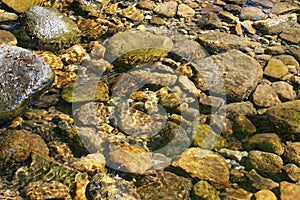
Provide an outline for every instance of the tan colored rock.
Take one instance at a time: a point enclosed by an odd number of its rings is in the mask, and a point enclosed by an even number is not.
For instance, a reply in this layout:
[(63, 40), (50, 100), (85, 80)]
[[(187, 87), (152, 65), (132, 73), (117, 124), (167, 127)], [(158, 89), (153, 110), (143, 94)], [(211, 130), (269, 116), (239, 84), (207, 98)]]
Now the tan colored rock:
[(264, 74), (273, 78), (279, 79), (283, 77), (288, 74), (288, 67), (284, 65), (284, 64), (281, 60), (273, 58), (268, 62), (268, 63), (265, 69), (264, 70)]
[(165, 2), (157, 5), (154, 9), (154, 12), (160, 15), (162, 15), (168, 17), (174, 17), (176, 15), (177, 7), (177, 2), (173, 1), (168, 1), (170, 2)]
[(0, 31), (0, 44), (15, 45), (17, 45), (17, 40), (15, 36), (11, 33), (9, 31), (1, 30)]
[(258, 85), (253, 94), (253, 100), (254, 104), (260, 107), (267, 107), (274, 106), (281, 103), (280, 99), (279, 98), (274, 90), (270, 85), (262, 83), (263, 84)]
[(229, 178), (229, 170), (230, 166), (225, 160), (222, 156), (209, 150), (205, 150), (200, 148), (189, 148), (184, 151), (181, 155), (178, 160), (177, 160), (171, 165), (181, 168), (187, 172), (191, 174), (192, 177), (198, 178), (202, 180), (206, 180), (213, 184), (217, 188), (224, 188), (228, 184)]
[(293, 86), (288, 83), (284, 81), (276, 81), (278, 82), (273, 82), (271, 86), (279, 97), (280, 99), (287, 100), (292, 100), (296, 99), (297, 96), (295, 91), (293, 90)]
[(72, 163), (72, 167), (73, 167), (77, 170), (82, 172), (86, 172), (91, 175), (93, 175), (96, 173), (104, 173), (106, 172), (105, 163), (105, 157), (100, 153), (95, 153), (93, 154), (89, 154), (86, 156), (79, 159), (79, 160)]
[(280, 199), (283, 200), (294, 200), (299, 199), (300, 191), (300, 185), (298, 185), (284, 181), (280, 183)]
[(282, 155), (284, 152), (284, 148), (281, 142), (281, 140), (279, 136), (277, 134), (273, 133), (264, 133), (260, 134), (257, 134), (247, 140), (246, 145), (245, 145), (248, 150), (254, 150), (252, 149), (262, 150), (262, 151), (274, 153), (278, 155)]
[(129, 19), (133, 21), (134, 22), (139, 22), (143, 21), (145, 17), (142, 11), (137, 9), (137, 8), (133, 6), (130, 6), (126, 8), (121, 11), (120, 15)]
[(210, 185), (207, 181), (199, 181), (194, 185), (193, 189), (195, 196), (196, 196), (200, 199), (213, 200), (220, 200), (220, 198), (216, 189)]
[(256, 132), (256, 128), (250, 120), (245, 116), (243, 115), (238, 116), (234, 121), (233, 128), (233, 129), (235, 133), (247, 134), (251, 134)]
[(264, 189), (262, 190), (261, 190), (254, 194), (256, 200), (277, 200), (277, 198), (275, 194), (272, 191)]
[(295, 182), (300, 181), (300, 167), (297, 166), (297, 165), (290, 163), (286, 165), (283, 168), (283, 169), (290, 179)]
[(251, 186), (259, 190), (262, 189), (267, 189), (271, 190), (275, 188), (279, 187), (279, 184), (275, 182), (271, 179), (260, 176), (253, 168), (249, 173), (246, 174), (251, 184)]
[(266, 16), (263, 12), (261, 8), (257, 7), (250, 6), (246, 6), (242, 8), (241, 12), (240, 17), (245, 20), (250, 20), (255, 21), (264, 19)]
[(285, 30), (284, 29), (283, 33), (280, 34), (280, 38), (281, 38), (286, 41), (291, 43), (298, 44), (300, 43), (300, 29), (298, 28), (293, 28)]
[(299, 166), (297, 167), (300, 167), (300, 142), (287, 142), (286, 146), (286, 150), (284, 155), (287, 159), (288, 161), (293, 163)]
[(7, 5), (7, 6), (11, 8), (17, 12), (24, 12), (28, 9), (33, 6), (40, 5), (41, 5), (47, 2), (50, 2), (50, 0), (3, 0), (1, 1)]
[(178, 7), (177, 11), (177, 15), (180, 17), (187, 18), (191, 18), (195, 15), (195, 11), (192, 8), (185, 4), (180, 4)]
[(225, 189), (227, 198), (231, 200), (251, 200), (251, 198), (253, 194), (241, 188), (237, 189), (233, 188), (227, 188)]
[(154, 6), (154, 2), (150, 0), (143, 0), (141, 1), (136, 5), (139, 7), (139, 8), (147, 10), (153, 10)]
[(149, 169), (150, 169), (152, 165), (151, 160), (151, 154), (143, 149), (136, 146), (126, 145), (120, 145), (116, 146), (111, 144), (110, 149), (108, 156), (107, 166), (122, 171), (133, 173), (143, 174), (144, 173)]

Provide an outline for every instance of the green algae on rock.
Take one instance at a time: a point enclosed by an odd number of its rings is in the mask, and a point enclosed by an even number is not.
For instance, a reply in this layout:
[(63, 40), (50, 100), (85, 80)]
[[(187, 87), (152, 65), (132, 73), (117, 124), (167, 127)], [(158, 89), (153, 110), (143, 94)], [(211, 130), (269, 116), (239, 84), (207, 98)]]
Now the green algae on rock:
[(58, 11), (54, 9), (41, 7), (37, 6), (33, 6), (24, 13), (22, 14), (21, 23), (24, 27), (22, 31), (17, 35), (22, 45), (37, 49), (57, 50), (68, 47), (75, 43), (79, 42), (80, 36), (80, 31), (77, 26), (75, 22)]
[(168, 52), (172, 49), (173, 43), (171, 39), (167, 37), (161, 35), (157, 35), (146, 32), (136, 31), (128, 31), (126, 32), (119, 33), (115, 35), (107, 42), (106, 46), (107, 50), (106, 49), (105, 57), (108, 61), (117, 65), (118, 66), (128, 68), (128, 67), (143, 63), (148, 63), (156, 60), (161, 57), (165, 57)]
[(20, 163), (24, 161), (29, 158), (31, 152), (35, 151), (46, 156), (48, 155), (49, 151), (43, 139), (38, 135), (25, 130), (8, 130), (1, 134), (0, 137), (0, 169), (1, 169), (14, 166), (16, 163)]
[(50, 87), (54, 79), (54, 74), (51, 69), (42, 59), (31, 52), (25, 49), (19, 47), (4, 45), (0, 45), (0, 91), (0, 120), (8, 120), (20, 114), (24, 109), (30, 102), (30, 101), (38, 96)]

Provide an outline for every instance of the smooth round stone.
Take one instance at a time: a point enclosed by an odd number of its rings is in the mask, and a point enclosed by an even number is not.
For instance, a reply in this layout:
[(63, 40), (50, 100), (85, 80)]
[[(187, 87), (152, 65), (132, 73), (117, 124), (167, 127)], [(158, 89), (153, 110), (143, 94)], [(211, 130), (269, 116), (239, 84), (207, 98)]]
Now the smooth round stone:
[(180, 4), (178, 7), (177, 11), (177, 15), (180, 17), (186, 18), (190, 18), (194, 16), (195, 15), (195, 11), (192, 8), (185, 4)]
[(265, 199), (272, 200), (277, 200), (277, 198), (275, 194), (271, 191), (269, 190), (263, 189), (254, 194), (256, 200), (267, 200)]
[(54, 9), (36, 6), (33, 6), (24, 13), (23, 12), (21, 23), (23, 25), (24, 29), (23, 35), (19, 36), (21, 41), (23, 42), (22, 45), (27, 46), (34, 48), (50, 50), (59, 50), (62, 48), (68, 47), (75, 43), (79, 42), (80, 36), (80, 31), (77, 26), (76, 23), (58, 11)]
[(280, 60), (273, 58), (272, 58), (268, 63), (265, 69), (264, 70), (264, 74), (270, 77), (274, 78), (279, 79), (283, 77), (288, 74), (288, 70), (287, 66), (285, 66), (283, 62)]

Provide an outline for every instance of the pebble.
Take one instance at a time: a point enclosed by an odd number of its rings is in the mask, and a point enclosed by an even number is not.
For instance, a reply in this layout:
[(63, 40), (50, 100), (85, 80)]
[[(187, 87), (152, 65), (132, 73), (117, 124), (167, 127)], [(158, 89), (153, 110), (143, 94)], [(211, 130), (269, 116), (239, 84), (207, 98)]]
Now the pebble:
[(246, 175), (249, 180), (252, 187), (258, 190), (266, 189), (271, 190), (272, 190), (279, 187), (279, 184), (271, 179), (260, 176), (253, 168), (252, 170), (247, 173), (246, 174)]
[(15, 46), (17, 45), (17, 40), (16, 38), (11, 32), (3, 30), (0, 30), (0, 44), (5, 44)]
[(139, 22), (143, 21), (145, 17), (142, 11), (137, 9), (136, 7), (130, 6), (126, 8), (121, 10), (121, 11), (120, 15), (129, 19), (133, 21), (134, 22)]
[(260, 107), (268, 107), (276, 105), (281, 103), (280, 99), (279, 98), (273, 88), (273, 87), (267, 84), (262, 84), (264, 83), (260, 84), (259, 84), (255, 90), (252, 96), (253, 96), (253, 100), (254, 104)]
[(288, 161), (295, 164), (299, 167), (300, 167), (300, 142), (287, 142), (286, 147), (286, 152), (285, 150), (284, 156)]
[(266, 16), (263, 12), (259, 7), (247, 6), (245, 7), (243, 7), (241, 11), (240, 17), (245, 20), (250, 20), (255, 21), (264, 19)]
[(195, 14), (195, 12), (192, 8), (185, 4), (182, 4), (178, 5), (177, 11), (177, 15), (180, 17), (187, 18), (185, 19), (192, 18)]
[(203, 181), (201, 180), (194, 185), (193, 189), (193, 193), (196, 197), (197, 198), (201, 199), (214, 200), (220, 200), (220, 198), (216, 189), (210, 185), (207, 181)]
[(293, 86), (286, 82), (282, 81), (275, 81), (277, 82), (273, 82), (271, 86), (279, 97), (280, 99), (285, 101), (288, 100), (295, 100), (297, 96), (295, 90), (294, 92)]
[(300, 44), (300, 29), (299, 27), (297, 28), (291, 28), (287, 30), (285, 30), (280, 34), (280, 38), (288, 42), (295, 44)]
[(283, 77), (289, 73), (287, 72), (289, 72), (287, 67), (281, 60), (273, 58), (271, 58), (268, 63), (265, 69), (264, 70), (264, 75), (266, 75), (273, 78), (279, 79)]
[(155, 6), (154, 11), (156, 13), (163, 16), (167, 17), (171, 18), (169, 17), (174, 17), (176, 15), (177, 7), (177, 2), (173, 1), (167, 1), (169, 2), (160, 3)]
[(300, 167), (297, 166), (297, 165), (290, 163), (288, 164), (287, 164), (283, 166), (283, 170), (288, 176), (291, 180), (295, 182), (300, 181)]
[(254, 195), (256, 200), (267, 200), (265, 199), (272, 200), (277, 200), (277, 198), (275, 194), (272, 191), (264, 189), (262, 190), (261, 190), (255, 193)]

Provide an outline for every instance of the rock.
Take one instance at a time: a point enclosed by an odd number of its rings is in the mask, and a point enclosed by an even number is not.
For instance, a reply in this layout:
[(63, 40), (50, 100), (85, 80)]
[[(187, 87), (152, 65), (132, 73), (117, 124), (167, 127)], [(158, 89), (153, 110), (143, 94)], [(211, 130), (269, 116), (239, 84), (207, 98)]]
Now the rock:
[(99, 39), (100, 36), (104, 34), (104, 31), (101, 25), (96, 20), (92, 19), (89, 19), (81, 18), (77, 20), (77, 24), (79, 29), (81, 31), (81, 35), (84, 39), (85, 38), (92, 40), (96, 40)]
[(192, 177), (197, 178), (208, 181), (213, 184), (215, 188), (224, 188), (228, 184), (229, 178), (229, 165), (222, 156), (218, 155), (218, 154), (211, 151), (198, 148), (189, 148), (182, 153), (178, 160), (177, 160), (171, 164), (175, 167), (179, 167), (189, 173)]
[(172, 40), (166, 37), (161, 35), (157, 35), (146, 32), (136, 31), (128, 31), (126, 32), (119, 33), (110, 38), (106, 46), (105, 58), (111, 63), (118, 65), (132, 66), (143, 63), (151, 62), (155, 60), (160, 57), (164, 57), (171, 49), (173, 45)]
[(190, 180), (186, 178), (176, 175), (167, 171), (154, 171), (146, 175), (137, 177), (135, 185), (138, 187), (137, 191), (141, 197), (141, 199), (149, 200), (166, 199), (172, 199), (176, 200), (187, 199), (189, 198), (189, 192), (192, 186), (192, 184)]
[(256, 128), (253, 124), (246, 116), (242, 115), (239, 115), (233, 122), (233, 129), (234, 133), (241, 134), (251, 134), (256, 132)]
[(297, 22), (297, 17), (295, 13), (291, 13), (293, 14), (281, 15), (275, 18), (263, 20), (255, 21), (254, 24), (255, 28), (256, 28), (263, 32), (261, 33), (270, 34), (277, 34), (283, 32), (283, 31), (288, 29), (291, 27), (295, 26), (295, 25)]
[(0, 44), (15, 45), (13, 46), (17, 45), (17, 40), (15, 36), (13, 34), (8, 31), (2, 30), (0, 30)]
[(288, 74), (288, 70), (287, 66), (284, 65), (282, 61), (274, 58), (272, 58), (268, 63), (265, 69), (264, 70), (264, 75), (270, 76), (270, 77), (274, 78), (279, 79), (283, 77)]
[(60, 55), (61, 60), (65, 65), (80, 64), (81, 64), (85, 56), (86, 57), (88, 55), (86, 51), (83, 47), (82, 45), (78, 44), (76, 45), (74, 45), (71, 47), (62, 51)]
[(178, 5), (177, 11), (177, 15), (180, 17), (186, 18), (190, 18), (194, 17), (195, 13), (195, 12), (192, 8), (185, 4), (182, 4)]
[(145, 17), (144, 16), (144, 15), (142, 11), (137, 9), (137, 8), (133, 6), (130, 6), (126, 8), (121, 10), (121, 11), (120, 15), (129, 19), (133, 21), (134, 22), (139, 22), (143, 21)]
[(300, 49), (299, 45), (286, 45), (286, 49), (288, 53), (292, 55), (296, 58), (299, 63), (300, 61)]
[(273, 82), (272, 85), (271, 85), (274, 90), (281, 100), (295, 100), (297, 96), (296, 97), (296, 93), (293, 89), (293, 86), (286, 82), (282, 81), (276, 81), (278, 82)]
[(199, 199), (214, 200), (220, 200), (220, 198), (216, 189), (210, 185), (207, 181), (200, 181), (196, 183), (193, 188), (193, 194), (195, 195), (195, 199)]
[(272, 191), (263, 189), (264, 190), (261, 190), (255, 193), (254, 195), (256, 200), (266, 200), (264, 199), (273, 200), (277, 200), (277, 197), (276, 196)]
[(200, 35), (196, 39), (199, 43), (205, 47), (205, 49), (214, 54), (220, 53), (233, 49), (243, 49), (248, 46), (249, 46), (249, 42), (246, 38), (237, 36), (232, 34), (224, 33), (225, 32), (211, 31), (213, 32), (204, 33)]
[(210, 12), (217, 13), (222, 11), (222, 8), (218, 6), (213, 4), (214, 3), (207, 3), (201, 10), (201, 14), (205, 14)]
[[(258, 85), (253, 94), (253, 100), (254, 104), (260, 107), (268, 107), (277, 105), (281, 103), (280, 99), (279, 98), (274, 90), (270, 85), (263, 83)], [(267, 70), (267, 74), (270, 74), (269, 71)]]
[(231, 159), (234, 159), (238, 161), (241, 161), (243, 157), (247, 157), (248, 156), (248, 152), (244, 151), (236, 151), (228, 149), (223, 148), (221, 149), (217, 152), (223, 156), (223, 157)]
[(12, 167), (16, 165), (16, 163), (20, 163), (24, 161), (30, 157), (30, 155), (33, 151), (37, 152), (46, 156), (48, 155), (49, 151), (43, 139), (38, 135), (25, 130), (8, 130), (1, 134), (0, 136), (1, 140), (0, 141), (0, 152), (1, 150), (0, 159), (0, 169), (2, 169), (8, 167)]
[(242, 102), (230, 103), (226, 105), (227, 118), (234, 119), (239, 116), (252, 116), (256, 114), (257, 112), (253, 105), (250, 101), (244, 101)]
[(300, 167), (297, 166), (297, 165), (289, 163), (290, 164), (287, 164), (283, 166), (283, 170), (292, 181), (296, 182), (300, 180)]
[(271, 179), (260, 176), (253, 168), (249, 173), (246, 174), (250, 182), (252, 187), (259, 190), (266, 189), (271, 190), (275, 188), (279, 187), (279, 184), (275, 182)]
[(299, 198), (300, 190), (300, 185), (295, 184), (287, 182), (288, 181), (282, 181), (284, 182), (280, 182), (280, 199), (285, 200), (295, 199)]
[(300, 29), (298, 28), (292, 28), (285, 30), (280, 34), (280, 38), (288, 42), (295, 44), (299, 44), (300, 42)]
[(115, 145), (111, 144), (109, 152), (106, 159), (107, 159), (107, 166), (118, 170), (127, 172), (132, 173), (143, 174), (149, 169), (152, 167), (151, 162), (151, 154), (143, 149), (139, 147), (130, 145)]
[(299, 10), (299, 7), (294, 4), (290, 2), (277, 2), (276, 4), (271, 10), (272, 13), (278, 15), (290, 12), (291, 11), (295, 11)]
[(288, 133), (286, 132), (293, 133), (299, 133), (300, 131), (300, 116), (299, 112), (300, 108), (300, 100), (293, 100), (295, 101), (291, 101), (279, 104), (271, 107), (267, 109), (266, 115), (272, 123), (276, 124), (278, 131), (281, 132)]
[(251, 6), (245, 6), (247, 7), (243, 7), (241, 11), (240, 17), (245, 20), (250, 20), (255, 21), (264, 19), (266, 16), (260, 8)]
[(275, 176), (281, 173), (282, 167), (283, 167), (283, 163), (282, 159), (278, 155), (271, 153), (254, 150), (253, 150), (251, 151), (250, 151), (247, 159), (246, 160), (246, 168), (253, 169), (254, 169), (259, 173), (263, 175), (270, 176)]
[(109, 176), (103, 173), (98, 173), (92, 177), (91, 181), (87, 189), (87, 193), (90, 198), (96, 200), (100, 199), (113, 200), (120, 199), (137, 200), (141, 200), (141, 198), (138, 193), (137, 194), (136, 188), (132, 183), (125, 180), (119, 177), (115, 176), (116, 177)]
[[(255, 60), (249, 56), (237, 50), (232, 50), (225, 53), (213, 56), (199, 60), (195, 63), (198, 72), (199, 70), (201, 79), (195, 80), (197, 86), (204, 85), (208, 88), (210, 92), (217, 93), (226, 94), (228, 98), (233, 101), (239, 101), (247, 99), (256, 86), (263, 73), (260, 64)], [(240, 87), (236, 87), (237, 84)]]
[(18, 47), (10, 46), (1, 44), (0, 47), (0, 61), (1, 59), (0, 68), (0, 81), (1, 85), (0, 90), (0, 120), (7, 120), (12, 118), (18, 115), (23, 111), (26, 106), (30, 104), (32, 99), (34, 99), (50, 87), (54, 79), (54, 75), (51, 69), (42, 59), (31, 52), (22, 48)]
[(248, 139), (246, 144), (245, 146), (247, 150), (259, 150), (267, 152), (274, 153), (278, 155), (282, 155), (284, 152), (284, 148), (281, 142), (281, 141), (280, 137), (277, 134), (273, 133), (260, 133), (262, 134), (257, 134)]
[(52, 50), (56, 51), (62, 48), (68, 47), (80, 41), (80, 32), (76, 24), (69, 18), (54, 9), (46, 8), (37, 6), (33, 6), (24, 13), (23, 12), (21, 23), (24, 28), (23, 35), (19, 36), (22, 45), (37, 49), (41, 49)]
[(44, 3), (49, 2), (49, 0), (18, 0), (10, 1), (12, 0), (3, 0), (2, 2), (17, 12), (21, 12), (20, 13), (24, 12), (30, 8), (30, 7), (43, 4)]
[(284, 154), (284, 156), (288, 161), (297, 165), (298, 165), (299, 168), (300, 166), (300, 142), (287, 142), (286, 150)]
[(150, 19), (150, 23), (153, 24), (160, 25), (164, 25), (166, 22), (166, 20), (162, 18), (158, 17), (154, 17)]
[(0, 22), (13, 21), (17, 20), (18, 19), (18, 15), (14, 13), (10, 12), (3, 11), (5, 12), (1, 12), (0, 15)]
[(139, 1), (139, 3), (137, 5), (139, 8), (147, 10), (153, 10), (154, 8), (154, 2), (153, 1), (145, 0), (141, 0), (143, 1)]
[(276, 5), (276, 1), (278, 0), (249, 0), (249, 3), (255, 4), (261, 6), (268, 8), (271, 8), (275, 6)]
[(209, 125), (205, 124), (198, 124), (193, 127), (193, 143), (196, 147), (200, 147), (206, 149), (211, 149), (213, 148), (220, 149), (228, 145), (225, 139), (218, 134), (213, 131)]
[(97, 173), (104, 173), (106, 172), (105, 163), (105, 157), (100, 153), (95, 153), (93, 154), (88, 154), (87, 156), (83, 157), (82, 156), (79, 160), (72, 163), (72, 167), (79, 171), (83, 172), (87, 172), (89, 175), (93, 175)]
[(173, 1), (171, 1), (162, 3), (156, 5), (154, 9), (154, 12), (160, 15), (162, 15), (168, 17), (174, 17), (176, 15), (177, 7), (177, 2)]
[(222, 27), (222, 23), (220, 19), (217, 14), (213, 12), (209, 12), (203, 15), (202, 19), (200, 18), (199, 17), (199, 22), (200, 26), (202, 26), (214, 29), (215, 28), (220, 28)]
[(299, 63), (297, 61), (293, 56), (289, 55), (279, 55), (274, 58), (281, 60), (285, 65), (290, 65), (294, 66), (299, 67)]
[(227, 199), (232, 199), (232, 200), (236, 199), (251, 200), (251, 198), (253, 194), (241, 188), (237, 189), (231, 188), (226, 188), (225, 191), (226, 191), (226, 195)]
[(253, 21), (247, 20), (245, 20), (241, 22), (242, 27), (246, 29), (246, 31), (250, 33), (251, 34), (256, 34), (256, 29), (254, 29), (252, 25), (253, 25)]
[(25, 166), (18, 169), (15, 176), (15, 183), (17, 183), (20, 189), (26, 188), (25, 189), (26, 196), (29, 196), (33, 199), (39, 199), (44, 198), (46, 193), (49, 199), (55, 198), (59, 198), (69, 195), (73, 197), (72, 199), (83, 198), (81, 191), (85, 192), (85, 188), (89, 182), (87, 173), (82, 173), (72, 169), (73, 168), (66, 167), (56, 162), (49, 158), (37, 153), (34, 153), (30, 156), (32, 157), (32, 161), (29, 167)]

